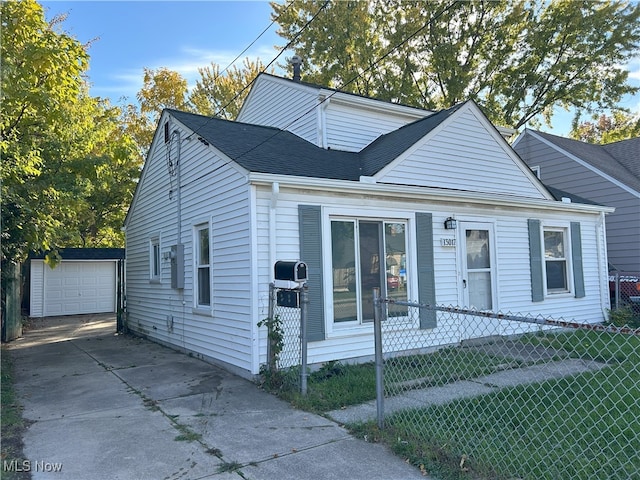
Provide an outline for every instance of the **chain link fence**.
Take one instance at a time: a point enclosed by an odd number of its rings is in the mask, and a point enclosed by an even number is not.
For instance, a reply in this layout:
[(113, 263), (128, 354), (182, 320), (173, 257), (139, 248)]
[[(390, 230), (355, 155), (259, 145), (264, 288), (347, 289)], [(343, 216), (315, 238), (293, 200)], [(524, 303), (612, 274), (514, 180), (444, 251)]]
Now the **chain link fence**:
[[(377, 311), (381, 320), (381, 350), (383, 361), (383, 399), (378, 399), (378, 422), (389, 438), (394, 438), (404, 451), (418, 457), (432, 457), (445, 462), (453, 459), (458, 474), (468, 473), (472, 478), (537, 479), (640, 479), (640, 330), (598, 325), (584, 325), (548, 318), (510, 314), (498, 314), (381, 300)], [(435, 311), (437, 326), (429, 330), (420, 328), (420, 311)]]
[(636, 272), (625, 272), (614, 270), (609, 273), (609, 281), (611, 304), (611, 309), (618, 322), (640, 327), (640, 273)]

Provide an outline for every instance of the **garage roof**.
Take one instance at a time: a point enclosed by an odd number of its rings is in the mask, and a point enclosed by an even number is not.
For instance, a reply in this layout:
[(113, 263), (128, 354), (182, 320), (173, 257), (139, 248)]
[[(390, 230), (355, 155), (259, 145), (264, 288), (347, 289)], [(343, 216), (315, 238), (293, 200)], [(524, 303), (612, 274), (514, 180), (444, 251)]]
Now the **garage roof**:
[[(108, 260), (125, 259), (125, 248), (63, 248), (57, 250), (58, 253), (63, 260)], [(42, 252), (38, 253), (31, 253), (29, 256), (30, 259), (44, 259), (44, 257), (51, 252)]]

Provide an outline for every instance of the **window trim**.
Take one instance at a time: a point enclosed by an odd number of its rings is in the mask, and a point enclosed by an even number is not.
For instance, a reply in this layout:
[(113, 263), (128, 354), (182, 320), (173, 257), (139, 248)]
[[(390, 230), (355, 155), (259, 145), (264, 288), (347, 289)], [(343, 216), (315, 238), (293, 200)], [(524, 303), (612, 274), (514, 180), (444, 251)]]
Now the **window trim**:
[[(325, 208), (322, 220), (323, 224), (323, 246), (325, 258), (331, 259), (332, 252), (331, 245), (331, 222), (345, 220), (381, 222), (383, 226), (387, 223), (405, 223), (406, 265), (408, 274), (406, 279), (409, 299), (417, 290), (417, 261), (414, 249), (415, 241), (415, 222), (414, 218), (415, 212), (411, 211), (398, 210), (382, 211), (378, 208), (374, 209), (366, 208), (341, 208)], [(368, 332), (373, 330), (373, 322), (363, 322), (359, 319), (351, 322), (334, 322), (333, 294), (325, 295), (325, 324), (326, 338), (335, 338)], [(332, 262), (327, 260), (324, 267), (324, 288), (326, 292), (332, 292), (333, 287)]]
[(149, 282), (158, 284), (161, 283), (162, 273), (161, 241), (161, 235), (157, 234), (151, 236), (149, 240)]
[[(212, 246), (211, 223), (207, 221), (195, 224), (193, 228), (193, 308), (195, 313), (210, 315), (213, 307), (212, 296), (212, 270), (211, 266), (212, 262)], [(208, 275), (209, 289), (209, 304), (200, 303), (200, 293), (199, 272), (201, 268), (207, 268), (209, 273)], [(208, 230), (208, 264), (200, 265), (200, 230)]]
[[(542, 223), (540, 230), (542, 253), (542, 273), (544, 293), (544, 298), (557, 298), (563, 296), (573, 295), (575, 290), (573, 274), (573, 253), (571, 249), (571, 232), (568, 224), (546, 224)], [(565, 267), (566, 289), (550, 289), (548, 284), (547, 271), (547, 261), (556, 262), (564, 261)], [(561, 259), (547, 257), (545, 251), (545, 232), (561, 232), (564, 253), (564, 257)]]

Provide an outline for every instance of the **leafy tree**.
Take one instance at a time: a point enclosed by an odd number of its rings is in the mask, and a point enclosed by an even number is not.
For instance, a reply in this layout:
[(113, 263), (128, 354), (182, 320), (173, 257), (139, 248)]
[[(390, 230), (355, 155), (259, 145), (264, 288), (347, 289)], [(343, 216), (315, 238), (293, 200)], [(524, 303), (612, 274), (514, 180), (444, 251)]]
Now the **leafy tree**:
[(181, 74), (163, 67), (157, 70), (145, 69), (143, 88), (136, 94), (140, 106), (128, 105), (122, 115), (122, 120), (129, 135), (134, 138), (142, 155), (146, 153), (152, 141), (156, 126), (163, 109), (171, 108), (203, 115), (227, 119), (235, 119), (249, 90), (246, 88), (265, 67), (258, 58), (253, 62), (246, 58), (241, 68), (234, 65), (224, 71), (220, 71), (220, 66), (214, 63), (198, 69), (200, 77), (190, 94), (187, 81)]
[[(383, 0), (331, 2), (316, 0), (294, 0), (292, 7), (272, 2), (273, 16), (281, 26), (279, 32), (306, 61), (305, 80), (376, 97), (431, 109), (445, 108), (467, 99), (474, 99), (495, 123), (516, 128), (528, 123), (550, 123), (554, 108), (574, 109), (577, 116), (616, 108), (621, 96), (640, 90), (627, 84), (627, 73), (621, 66), (640, 51), (640, 4), (617, 1), (534, 0), (468, 1), (419, 1)], [(302, 28), (321, 8), (325, 9), (300, 33)]]
[(226, 119), (235, 119), (248, 92), (247, 86), (262, 72), (266, 70), (259, 58), (254, 63), (246, 57), (241, 69), (234, 65), (221, 73), (219, 65), (213, 63), (209, 66), (197, 69), (201, 78), (196, 83), (195, 87), (189, 97), (189, 102), (193, 107), (194, 111), (202, 115), (213, 116)]
[(640, 137), (640, 115), (635, 116), (621, 112), (614, 112), (612, 116), (608, 116), (603, 114), (596, 118), (593, 122), (589, 121), (584, 122), (571, 130), (570, 137), (584, 142), (599, 144), (605, 144), (633, 138)]
[(114, 246), (124, 244), (120, 228), (139, 173), (140, 159), (133, 141), (123, 130), (119, 121), (122, 112), (101, 99), (90, 97), (83, 75), (88, 67), (89, 57), (83, 45), (73, 38), (55, 30), (65, 18), (46, 22), (42, 7), (33, 0), (0, 3), (3, 31), (2, 54), (2, 96), (0, 124), (2, 164), (2, 267), (22, 261), (30, 250), (47, 250), (65, 246)]
[(60, 156), (64, 147), (59, 139), (64, 138), (69, 128), (68, 119), (69, 106), (75, 104), (82, 90), (83, 82), (81, 75), (88, 65), (88, 56), (81, 44), (67, 35), (58, 33), (45, 20), (42, 7), (33, 0), (2, 2), (0, 6), (3, 37), (1, 48), (2, 66), (1, 79), (2, 95), (0, 123), (2, 166), (2, 263), (22, 260), (30, 249), (46, 249), (53, 245), (61, 226), (61, 217), (53, 212), (59, 199), (56, 189), (49, 185), (36, 187), (34, 183), (42, 175), (48, 147), (50, 157)]

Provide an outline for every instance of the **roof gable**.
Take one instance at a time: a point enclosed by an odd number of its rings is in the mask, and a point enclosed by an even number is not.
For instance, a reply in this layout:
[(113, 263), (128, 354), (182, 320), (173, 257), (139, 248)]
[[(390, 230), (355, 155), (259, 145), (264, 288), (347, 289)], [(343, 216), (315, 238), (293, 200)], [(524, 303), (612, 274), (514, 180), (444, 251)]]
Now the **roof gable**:
[(363, 166), (363, 175), (370, 176), (374, 175), (389, 164), (391, 159), (395, 159), (429, 133), (458, 110), (463, 105), (460, 104), (404, 126), (392, 132), (381, 136), (361, 151)]
[[(553, 199), (553, 196), (509, 145), (473, 101), (468, 101), (418, 122), (424, 126), (423, 136), (415, 141), (411, 147), (400, 154), (375, 175), (379, 182), (442, 188), (544, 199)], [(415, 124), (409, 128), (416, 128)]]
[(631, 139), (604, 145), (586, 143), (581, 141), (562, 137), (543, 132), (526, 129), (522, 136), (528, 135), (542, 142), (575, 161), (581, 162), (593, 171), (606, 178), (615, 181), (632, 189), (640, 193), (640, 138)]
[[(554, 199), (551, 194), (515, 153), (497, 130), (471, 100), (411, 123), (380, 137), (359, 152), (349, 152), (322, 148), (288, 131), (273, 127), (230, 121), (170, 109), (164, 110), (160, 126), (171, 117), (186, 129), (184, 139), (197, 138), (202, 144), (201, 149), (210, 148), (245, 172), (351, 181), (358, 182), (364, 177), (374, 177), (377, 182), (400, 185), (411, 185), (499, 194), (542, 199)], [(157, 131), (153, 144), (162, 141)], [(504, 181), (494, 181), (497, 176)]]

